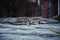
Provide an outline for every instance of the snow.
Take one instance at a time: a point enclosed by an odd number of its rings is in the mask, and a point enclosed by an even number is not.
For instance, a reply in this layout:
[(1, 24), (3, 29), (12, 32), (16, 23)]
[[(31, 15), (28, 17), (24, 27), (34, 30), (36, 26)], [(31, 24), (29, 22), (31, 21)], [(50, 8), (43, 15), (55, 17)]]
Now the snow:
[[(46, 24), (34, 25), (18, 25), (6, 24), (2, 24), (0, 23), (1, 26), (7, 27), (9, 28), (0, 28), (0, 40), (60, 40), (60, 35), (54, 32), (53, 32), (49, 30), (54, 29), (59, 31), (60, 30), (60, 25), (58, 24), (53, 24), (55, 25), (51, 24)], [(59, 30), (58, 30), (58, 29), (59, 29)]]

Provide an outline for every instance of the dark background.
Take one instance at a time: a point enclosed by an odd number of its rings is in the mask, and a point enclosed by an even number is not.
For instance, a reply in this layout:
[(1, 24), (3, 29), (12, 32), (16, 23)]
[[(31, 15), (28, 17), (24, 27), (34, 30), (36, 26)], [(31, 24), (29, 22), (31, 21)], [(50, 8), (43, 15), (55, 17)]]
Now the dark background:
[[(37, 6), (37, 3), (31, 3), (31, 2), (29, 2), (28, 0), (0, 0), (0, 17), (25, 17), (25, 16), (30, 16), (34, 13), (36, 14), (36, 12), (34, 10), (35, 10), (38, 6)], [(53, 12), (52, 13), (54, 16), (58, 14), (58, 1), (57, 0), (53, 0), (51, 1), (52, 2), (52, 7), (51, 8), (53, 8), (53, 10), (52, 10)], [(31, 9), (32, 7), (33, 6), (34, 9), (33, 10)], [(38, 11), (42, 11), (38, 8), (39, 10)], [(47, 0), (43, 0), (43, 1), (47, 1)], [(31, 12), (34, 11), (33, 13)], [(31, 5), (32, 5), (32, 6)]]

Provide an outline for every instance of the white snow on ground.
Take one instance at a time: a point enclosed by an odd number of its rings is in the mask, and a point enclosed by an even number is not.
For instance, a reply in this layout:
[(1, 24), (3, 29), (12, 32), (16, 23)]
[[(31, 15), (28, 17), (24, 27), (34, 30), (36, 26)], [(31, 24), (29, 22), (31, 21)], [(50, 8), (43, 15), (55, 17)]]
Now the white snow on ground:
[(49, 28), (49, 27), (60, 28), (60, 24), (43, 24), (35, 25), (17, 25), (5, 24), (0, 24), (1, 25), (5, 27), (12, 27), (17, 28), (21, 28), (21, 27), (22, 26), (22, 28), (27, 28), (28, 27), (29, 28), (38, 27)]
[(4, 37), (0, 39), (5, 40), (60, 40), (60, 37), (48, 38), (41, 37), (37, 36), (24, 36), (18, 35), (6, 34), (1, 35)]
[[(0, 28), (0, 40), (60, 40), (60, 36), (56, 36), (54, 35), (58, 35), (58, 34), (49, 30), (50, 29), (55, 29), (55, 30), (59, 29), (58, 32), (60, 29), (59, 25), (60, 27), (60, 25), (56, 24), (52, 25), (53, 24), (46, 24), (34, 25), (17, 25), (5, 24), (0, 24), (0, 25), (6, 27), (10, 27), (8, 28)], [(50, 35), (51, 35), (51, 36), (50, 37)]]
[(11, 30), (7, 28), (8, 29), (0, 29), (0, 33), (14, 33), (19, 34), (20, 32), (20, 34), (24, 33), (29, 34), (33, 33), (34, 35), (34, 33), (39, 34), (57, 34), (46, 29), (41, 29), (37, 30), (39, 29), (29, 30), (19, 30), (21, 29), (13, 30), (11, 28)]

